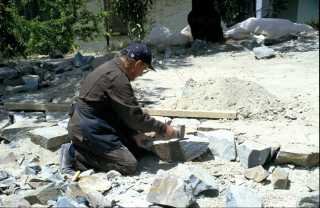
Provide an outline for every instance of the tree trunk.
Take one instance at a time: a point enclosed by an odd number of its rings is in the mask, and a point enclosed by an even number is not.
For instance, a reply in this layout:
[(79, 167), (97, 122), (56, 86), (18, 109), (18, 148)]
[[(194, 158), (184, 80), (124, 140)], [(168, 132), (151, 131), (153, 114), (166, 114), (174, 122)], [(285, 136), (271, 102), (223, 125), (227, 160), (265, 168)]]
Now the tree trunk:
[[(105, 30), (106, 34), (105, 36), (107, 43), (107, 47), (109, 47), (110, 43), (110, 23), (109, 19), (111, 19), (107, 16), (106, 16), (104, 21), (105, 25)], [(111, 4), (110, 0), (103, 0), (104, 11), (108, 13), (110, 10), (110, 2)]]

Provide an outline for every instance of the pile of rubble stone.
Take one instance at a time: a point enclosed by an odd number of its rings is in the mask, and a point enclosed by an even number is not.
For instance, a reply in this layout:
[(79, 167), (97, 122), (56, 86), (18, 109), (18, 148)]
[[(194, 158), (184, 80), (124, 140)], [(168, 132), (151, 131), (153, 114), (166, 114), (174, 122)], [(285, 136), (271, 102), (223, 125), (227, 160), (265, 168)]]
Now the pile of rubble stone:
[(85, 71), (92, 69), (91, 64), (95, 57), (91, 56), (83, 56), (79, 53), (77, 53), (74, 58), (64, 59), (54, 59), (39, 61), (23, 61), (16, 63), (13, 62), (0, 66), (0, 83), (4, 88), (3, 95), (19, 93), (24, 92), (34, 91), (38, 89), (43, 88), (50, 86), (52, 82), (56, 79), (56, 75), (62, 74), (62, 73), (74, 70)]
[[(114, 171), (106, 173), (96, 173), (92, 170), (82, 172), (78, 181), (73, 181), (69, 176), (60, 174), (57, 159), (49, 161), (45, 156), (34, 155), (34, 150), (39, 147), (41, 152), (49, 152), (54, 155), (58, 155), (58, 150), (61, 144), (68, 142), (66, 126), (68, 119), (66, 113), (45, 113), (41, 112), (27, 113), (15, 113), (11, 112), (1, 130), (1, 151), (8, 150), (5, 155), (0, 151), (0, 206), (43, 207), (183, 207), (214, 207), (218, 206), (235, 207), (265, 207), (265, 196), (250, 186), (250, 184), (259, 184), (263, 187), (273, 187), (270, 191), (285, 190), (290, 190), (292, 181), (290, 172), (282, 166), (287, 165), (309, 171), (313, 174), (309, 176), (313, 180), (307, 184), (310, 193), (304, 194), (297, 198), (296, 206), (304, 206), (319, 207), (319, 189), (316, 184), (319, 179), (319, 150), (307, 146), (295, 148), (265, 145), (249, 141), (240, 141), (237, 137), (227, 126), (214, 124), (209, 121), (201, 121), (194, 119), (172, 119), (172, 126), (187, 125), (187, 136), (183, 139), (174, 139), (166, 141), (162, 141), (155, 139), (145, 145), (158, 157), (150, 156), (151, 161), (142, 161), (137, 175), (129, 177)], [(223, 179), (222, 172), (232, 165), (237, 166), (241, 173), (241, 183), (235, 183), (227, 176)], [(26, 152), (16, 152), (17, 148), (27, 142), (29, 137), (30, 143)], [(223, 161), (219, 171), (213, 174), (209, 169), (218, 165), (219, 161)], [(167, 121), (171, 118), (157, 118)], [(211, 168), (210, 162), (214, 162)], [(204, 201), (209, 199), (209, 203)], [(213, 204), (216, 200), (218, 204)], [(148, 160), (147, 156), (144, 160)]]

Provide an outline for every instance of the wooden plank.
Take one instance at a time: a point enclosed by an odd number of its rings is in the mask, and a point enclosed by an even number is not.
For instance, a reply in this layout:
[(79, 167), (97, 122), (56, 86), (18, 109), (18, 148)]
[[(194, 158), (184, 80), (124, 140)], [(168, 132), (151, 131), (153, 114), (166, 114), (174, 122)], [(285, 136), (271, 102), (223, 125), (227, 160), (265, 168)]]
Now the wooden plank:
[[(238, 114), (234, 111), (218, 111), (220, 110), (212, 111), (201, 111), (181, 110), (159, 109), (153, 109), (143, 108), (143, 111), (147, 113), (152, 116), (162, 116), (180, 118), (195, 118), (218, 119), (236, 119)], [(4, 103), (5, 110), (14, 111), (37, 111), (60, 112), (68, 112), (71, 104), (64, 104), (44, 103), (40, 104), (34, 103), (23, 103), (8, 102)]]
[(63, 104), (45, 103), (27, 103), (9, 102), (5, 102), (4, 104), (4, 108), (9, 111), (37, 111), (56, 112), (68, 112), (70, 108), (71, 104)]
[(182, 110), (178, 110), (160, 109), (162, 110), (156, 109), (144, 109), (145, 112), (152, 116), (164, 116), (168, 117), (185, 118), (197, 118), (216, 119), (236, 119), (238, 114), (234, 111), (217, 111), (219, 110), (213, 111), (200, 111)]

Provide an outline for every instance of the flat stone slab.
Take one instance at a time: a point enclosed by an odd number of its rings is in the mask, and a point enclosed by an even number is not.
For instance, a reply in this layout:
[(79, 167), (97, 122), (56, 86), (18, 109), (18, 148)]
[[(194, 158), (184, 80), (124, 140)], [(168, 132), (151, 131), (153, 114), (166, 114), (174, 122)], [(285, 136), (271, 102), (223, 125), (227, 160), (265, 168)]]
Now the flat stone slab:
[(61, 193), (61, 191), (53, 184), (48, 184), (48, 185), (41, 187), (33, 191), (31, 191), (25, 194), (24, 199), (28, 201), (31, 204), (47, 204), (48, 200), (56, 200)]
[(292, 164), (298, 166), (306, 167), (310, 167), (319, 166), (319, 147), (313, 146), (308, 146), (301, 144), (288, 144), (288, 145), (281, 147), (280, 151), (279, 151), (275, 161), (276, 164)]
[(235, 207), (256, 207), (254, 208), (262, 207), (263, 205), (261, 196), (258, 195), (256, 191), (250, 189), (242, 186), (237, 186), (231, 185), (233, 186), (230, 186), (226, 196), (226, 207), (234, 208)]
[(272, 180), (273, 188), (276, 189), (289, 189), (290, 184), (289, 177), (289, 173), (284, 170), (280, 169), (281, 168), (277, 168), (273, 171), (272, 176)]
[(26, 132), (36, 128), (53, 126), (53, 125), (45, 122), (35, 123), (37, 122), (32, 122), (28, 120), (24, 121), (19, 121), (11, 125), (6, 127), (0, 132), (1, 136), (2, 137), (9, 141), (11, 141), (15, 139), (17, 134), (22, 132)]
[(210, 192), (218, 196), (219, 190), (218, 184), (215, 179), (215, 178), (211, 176), (204, 170), (198, 167), (196, 168), (186, 166), (182, 164), (174, 168), (169, 171), (164, 171), (160, 170), (157, 174), (154, 180), (147, 196), (147, 202), (154, 203), (167, 206), (178, 207), (188, 207), (195, 202), (195, 197), (201, 194)]
[(177, 139), (154, 141), (152, 145), (152, 150), (158, 155), (161, 160), (170, 162), (181, 161), (190, 161), (200, 156), (208, 150), (209, 143), (208, 139), (194, 136), (187, 136), (190, 138), (181, 140)]
[(251, 168), (246, 170), (245, 172), (245, 176), (247, 179), (254, 180), (254, 181), (259, 183), (265, 180), (269, 175), (268, 171), (266, 170), (261, 166), (256, 166), (258, 167)]
[(241, 165), (246, 168), (250, 168), (265, 164), (271, 153), (271, 147), (269, 147), (265, 145), (250, 141), (245, 141), (245, 142), (239, 145), (237, 153), (238, 153)]
[(68, 138), (68, 131), (64, 128), (62, 128), (58, 126), (51, 126), (53, 127), (48, 127), (36, 129), (29, 132), (31, 139), (31, 141), (47, 149), (54, 150), (58, 149), (61, 145), (70, 141)]
[(79, 182), (79, 186), (85, 193), (98, 192), (104, 193), (112, 188), (111, 184), (108, 180), (108, 175), (105, 173), (98, 173), (80, 178)]
[(297, 201), (297, 205), (295, 206), (300, 207), (314, 207), (316, 208), (320, 206), (319, 191), (318, 192), (307, 194), (303, 196), (299, 199)]
[(225, 160), (232, 161), (236, 160), (236, 150), (235, 137), (233, 132), (224, 130), (219, 130), (217, 131), (203, 132), (199, 132), (198, 135), (203, 137), (208, 138), (209, 142), (210, 142), (209, 147), (213, 155)]

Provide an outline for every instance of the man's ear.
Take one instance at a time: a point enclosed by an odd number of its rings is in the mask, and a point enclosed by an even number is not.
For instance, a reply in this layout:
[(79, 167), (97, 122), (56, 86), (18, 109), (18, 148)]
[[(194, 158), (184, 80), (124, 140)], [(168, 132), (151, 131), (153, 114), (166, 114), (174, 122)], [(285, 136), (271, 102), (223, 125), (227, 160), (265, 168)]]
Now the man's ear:
[(136, 66), (139, 68), (143, 67), (144, 63), (143, 61), (139, 60), (136, 62)]

